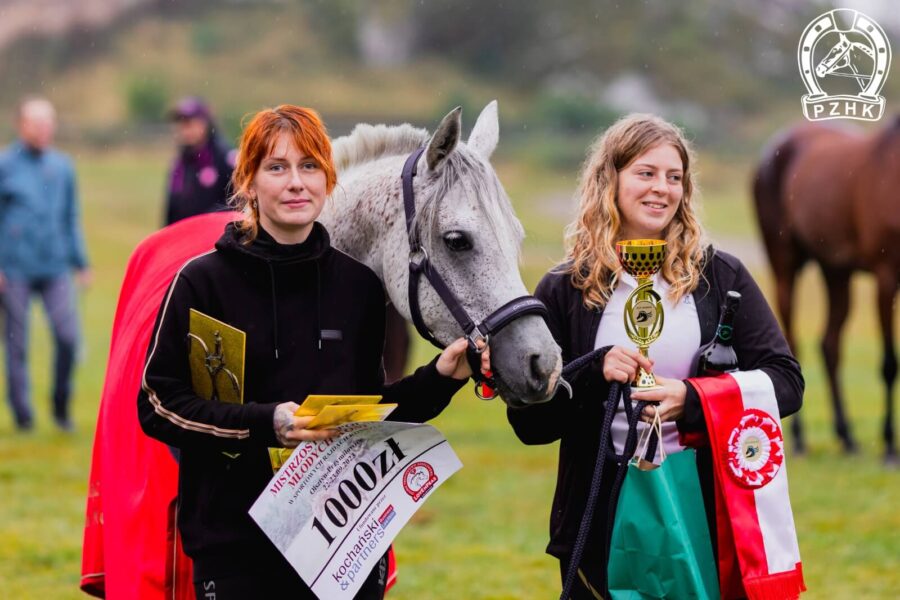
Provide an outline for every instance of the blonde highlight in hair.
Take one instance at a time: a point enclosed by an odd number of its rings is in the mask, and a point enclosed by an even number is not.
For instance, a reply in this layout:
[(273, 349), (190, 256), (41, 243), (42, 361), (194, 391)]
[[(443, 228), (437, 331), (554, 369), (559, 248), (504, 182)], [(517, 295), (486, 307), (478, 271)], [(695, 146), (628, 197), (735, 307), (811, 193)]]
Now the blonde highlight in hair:
[(667, 248), (667, 256), (660, 273), (670, 285), (669, 298), (675, 303), (696, 288), (701, 280), (704, 256), (705, 235), (696, 214), (695, 186), (691, 169), (693, 154), (683, 132), (674, 125), (657, 116), (645, 114), (631, 114), (617, 121), (594, 141), (581, 171), (578, 191), (579, 207), (577, 218), (566, 228), (566, 270), (570, 273), (574, 286), (582, 292), (584, 304), (589, 308), (602, 309), (608, 302), (622, 269), (615, 251), (616, 242), (622, 240), (622, 218), (617, 202), (620, 172), (646, 151), (660, 144), (671, 144), (678, 152), (683, 163), (682, 198), (676, 213), (664, 232)]
[(332, 149), (325, 125), (316, 111), (308, 108), (285, 104), (257, 112), (245, 126), (239, 144), (236, 164), (232, 176), (233, 194), (229, 202), (243, 215), (236, 225), (243, 234), (243, 243), (250, 243), (257, 236), (260, 216), (257, 199), (251, 191), (252, 184), (263, 160), (271, 153), (280, 133), (288, 133), (299, 151), (315, 161), (326, 175), (326, 193), (330, 195), (336, 183), (336, 171), (332, 155)]

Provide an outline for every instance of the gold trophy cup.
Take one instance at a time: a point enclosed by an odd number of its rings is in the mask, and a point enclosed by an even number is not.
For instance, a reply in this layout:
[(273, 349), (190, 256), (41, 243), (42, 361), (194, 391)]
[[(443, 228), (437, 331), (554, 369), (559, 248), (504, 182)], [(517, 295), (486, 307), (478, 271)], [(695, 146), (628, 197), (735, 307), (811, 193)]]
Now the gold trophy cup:
[[(664, 314), (661, 297), (652, 287), (651, 277), (662, 267), (666, 254), (666, 242), (662, 240), (639, 239), (619, 241), (616, 245), (617, 254), (623, 269), (637, 280), (637, 288), (630, 293), (626, 301), (624, 311), (624, 323), (627, 334), (632, 341), (636, 343), (640, 352), (644, 357), (648, 357), (649, 345), (660, 337), (664, 321)], [(652, 389), (658, 387), (654, 375), (640, 367), (632, 386), (633, 391)]]

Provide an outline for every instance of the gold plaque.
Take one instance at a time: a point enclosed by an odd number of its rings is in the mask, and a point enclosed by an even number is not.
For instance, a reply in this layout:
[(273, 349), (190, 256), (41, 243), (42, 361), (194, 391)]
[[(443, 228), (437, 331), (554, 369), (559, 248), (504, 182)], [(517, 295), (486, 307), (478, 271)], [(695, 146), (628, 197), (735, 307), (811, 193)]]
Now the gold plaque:
[[(188, 341), (189, 347), (189, 361), (193, 391), (199, 396), (208, 400), (237, 404), (243, 404), (243, 392), (246, 334), (242, 331), (194, 309), (190, 309)], [(224, 455), (232, 459), (237, 458), (241, 454), (222, 451)]]
[(246, 334), (242, 331), (194, 309), (190, 309), (189, 331), (188, 335), (189, 347), (189, 360), (193, 391), (202, 398), (228, 403), (243, 404), (243, 392)]

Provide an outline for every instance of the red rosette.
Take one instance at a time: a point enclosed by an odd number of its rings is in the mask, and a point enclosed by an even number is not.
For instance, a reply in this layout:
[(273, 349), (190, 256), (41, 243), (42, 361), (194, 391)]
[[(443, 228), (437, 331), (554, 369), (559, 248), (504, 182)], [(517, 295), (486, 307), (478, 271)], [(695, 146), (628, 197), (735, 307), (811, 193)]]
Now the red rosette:
[(738, 484), (745, 488), (757, 489), (767, 485), (778, 473), (784, 462), (784, 445), (783, 434), (779, 422), (766, 412), (752, 408), (744, 411), (728, 438), (726, 449), (727, 471)]

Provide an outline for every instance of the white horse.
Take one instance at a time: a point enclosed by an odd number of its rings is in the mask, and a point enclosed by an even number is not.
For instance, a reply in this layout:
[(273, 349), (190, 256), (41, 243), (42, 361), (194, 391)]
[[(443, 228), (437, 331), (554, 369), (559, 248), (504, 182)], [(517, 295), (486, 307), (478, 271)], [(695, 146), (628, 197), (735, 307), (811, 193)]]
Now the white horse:
[[(432, 264), (476, 323), (512, 299), (528, 294), (518, 271), (519, 248), (525, 233), (489, 160), (500, 138), (496, 100), (483, 109), (467, 142), (460, 142), (461, 108), (457, 108), (444, 117), (433, 135), (407, 124), (396, 126), (358, 124), (350, 135), (334, 140), (333, 153), (339, 175), (337, 187), (320, 218), (330, 233), (333, 244), (373, 269), (383, 282), (390, 301), (407, 320), (411, 320), (408, 290), (410, 250), (401, 185), (401, 172), (408, 155), (420, 147), (427, 146), (418, 163), (418, 174), (413, 180), (416, 210), (422, 245)], [(562, 365), (560, 351), (541, 316), (528, 315), (515, 320), (490, 339), (491, 359), (501, 397), (512, 407), (547, 401), (555, 391)], [(423, 278), (418, 295), (423, 321), (439, 342), (446, 344), (464, 333), (431, 285)]]

